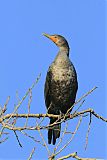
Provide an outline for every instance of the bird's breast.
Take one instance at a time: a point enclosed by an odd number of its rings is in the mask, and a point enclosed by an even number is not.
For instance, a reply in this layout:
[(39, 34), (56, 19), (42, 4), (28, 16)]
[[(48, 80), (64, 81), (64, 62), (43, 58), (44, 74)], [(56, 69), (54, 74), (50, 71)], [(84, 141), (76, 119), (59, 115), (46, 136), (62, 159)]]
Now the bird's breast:
[(60, 60), (57, 64), (56, 66), (56, 64), (52, 66), (52, 79), (55, 81), (59, 81), (59, 82), (63, 81), (67, 81), (69, 84), (69, 81), (72, 81), (70, 80), (74, 78), (72, 77), (75, 77), (74, 73), (75, 75), (73, 67), (67, 63), (63, 61)]

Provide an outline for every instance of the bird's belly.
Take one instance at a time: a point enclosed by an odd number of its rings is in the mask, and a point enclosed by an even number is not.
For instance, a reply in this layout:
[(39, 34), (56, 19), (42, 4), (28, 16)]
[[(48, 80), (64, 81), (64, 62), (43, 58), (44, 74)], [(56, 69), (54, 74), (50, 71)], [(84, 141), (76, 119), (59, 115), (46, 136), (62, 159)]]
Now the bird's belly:
[(72, 85), (71, 81), (60, 80), (62, 81), (56, 80), (58, 81), (53, 81), (52, 89), (51, 90), (53, 98), (54, 97), (58, 100), (63, 100), (63, 98), (68, 98), (68, 95), (70, 98), (71, 94), (72, 93), (70, 93), (72, 89), (71, 87)]
[(68, 72), (63, 73), (62, 71), (62, 74), (60, 70), (60, 73), (57, 74), (53, 77), (52, 82), (51, 95), (52, 103), (55, 104), (56, 108), (62, 110), (61, 108), (66, 107), (66, 109), (73, 104), (75, 100), (75, 96), (74, 94), (76, 89), (75, 86), (75, 79), (72, 75), (72, 73)]

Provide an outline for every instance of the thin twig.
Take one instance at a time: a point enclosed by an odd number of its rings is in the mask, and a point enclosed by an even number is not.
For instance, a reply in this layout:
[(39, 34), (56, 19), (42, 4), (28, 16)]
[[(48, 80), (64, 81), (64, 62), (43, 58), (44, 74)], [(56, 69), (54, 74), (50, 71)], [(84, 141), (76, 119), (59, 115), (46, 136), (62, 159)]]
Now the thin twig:
[[(29, 88), (28, 90), (24, 96), (23, 96), (22, 100), (19, 101), (18, 106), (17, 104), (13, 112), (10, 117), (8, 118), (6, 122), (8, 123), (11, 118), (12, 118), (12, 114), (15, 114), (13, 113), (17, 112), (18, 109), (28, 95), (29, 93)], [(39, 74), (39, 75), (36, 79), (32, 85), (30, 89), (32, 90), (38, 82), (40, 78), (41, 74)], [(2, 127), (0, 133), (0, 138), (4, 129), (4, 127)]]
[(54, 149), (54, 155), (56, 151), (61, 143), (64, 136), (66, 132), (68, 127), (68, 123), (67, 122), (63, 133), (61, 137), (60, 138), (58, 143)]
[(89, 91), (86, 93), (81, 97), (70, 107), (65, 115), (65, 118), (67, 114), (72, 110), (75, 105), (79, 103), (79, 102), (90, 94), (96, 89), (98, 88), (96, 86), (94, 87)]
[(31, 160), (33, 155), (35, 151), (35, 147), (34, 147), (31, 152), (29, 157), (28, 160)]
[(85, 101), (84, 99), (79, 106), (73, 113), (74, 114), (78, 111)]
[[(48, 151), (48, 155), (50, 155), (51, 154), (49, 149), (47, 145), (43, 136), (39, 128), (38, 131), (43, 142), (45, 147), (46, 147), (47, 153)], [(36, 120), (37, 125), (38, 127), (38, 122)]]
[(6, 138), (0, 141), (0, 144), (6, 141), (6, 139), (7, 141), (9, 137), (6, 137)]
[(18, 142), (19, 146), (22, 147), (22, 144), (20, 142), (17, 134), (15, 130), (14, 133)]
[(21, 130), (20, 132), (24, 135), (32, 139), (34, 142), (39, 143), (43, 146), (45, 145), (43, 144), (38, 140), (37, 140), (32, 136), (25, 132)]
[(64, 150), (69, 144), (73, 139), (80, 125), (82, 120), (82, 115), (79, 120), (73, 135), (72, 136), (68, 142), (54, 155), (57, 155), (63, 151), (61, 150)]
[[(18, 106), (17, 104), (12, 114), (14, 114), (18, 109), (28, 95), (31, 89), (32, 90), (34, 87), (38, 82), (40, 78), (41, 74), (39, 74), (39, 75), (34, 82), (30, 88), (29, 90), (28, 88), (28, 90), (24, 96), (23, 96), (22, 100), (19, 101)], [(8, 120), (9, 121), (12, 117), (11, 115)]]
[(2, 132), (2, 136), (4, 133), (4, 135), (8, 135), (10, 133), (6, 132)]
[[(28, 116), (30, 113), (30, 108), (32, 100), (32, 90), (29, 89), (29, 94), (28, 107)], [(27, 117), (25, 124), (26, 127), (28, 123), (28, 118), (30, 117)]]
[(16, 95), (17, 105), (20, 101), (19, 95), (17, 90), (16, 93)]
[(2, 115), (6, 112), (8, 103), (10, 99), (10, 96), (8, 96), (4, 105), (3, 107), (4, 108), (0, 107), (0, 116), (4, 116)]
[(91, 125), (92, 117), (92, 113), (90, 113), (90, 119), (87, 132), (86, 137), (85, 150), (87, 149), (88, 141), (89, 134)]
[(3, 113), (7, 110), (7, 106), (9, 102), (10, 98), (10, 96), (8, 96), (3, 108)]

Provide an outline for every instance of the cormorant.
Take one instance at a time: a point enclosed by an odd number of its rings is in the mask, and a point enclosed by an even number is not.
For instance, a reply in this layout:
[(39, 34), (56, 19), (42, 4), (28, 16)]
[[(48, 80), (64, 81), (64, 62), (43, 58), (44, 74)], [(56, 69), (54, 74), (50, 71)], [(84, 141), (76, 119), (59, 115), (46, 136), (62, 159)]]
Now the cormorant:
[[(61, 113), (66, 115), (67, 109), (68, 111), (75, 102), (76, 95), (78, 87), (77, 76), (76, 71), (73, 64), (72, 63), (69, 58), (69, 46), (67, 41), (63, 36), (55, 34), (56, 35), (51, 35), (44, 33), (43, 35), (50, 39), (51, 40), (59, 47), (59, 51), (55, 59), (51, 65), (50, 66), (47, 73), (46, 79), (44, 92), (45, 98), (45, 103), (49, 114), (60, 115)], [(57, 124), (52, 127), (49, 127), (48, 132), (48, 142), (49, 144), (53, 143), (54, 146), (56, 142), (56, 139), (60, 137), (61, 124)], [(50, 124), (54, 123), (57, 119), (55, 118), (50, 118)]]

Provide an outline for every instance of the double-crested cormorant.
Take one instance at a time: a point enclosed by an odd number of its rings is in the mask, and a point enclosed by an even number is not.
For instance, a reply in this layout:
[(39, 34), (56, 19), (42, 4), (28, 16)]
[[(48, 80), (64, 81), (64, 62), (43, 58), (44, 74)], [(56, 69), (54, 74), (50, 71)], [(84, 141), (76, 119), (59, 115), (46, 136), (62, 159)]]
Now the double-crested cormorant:
[[(73, 104), (74, 104), (78, 87), (77, 76), (76, 71), (72, 63), (69, 58), (69, 47), (68, 43), (64, 37), (60, 35), (54, 34), (56, 35), (51, 35), (43, 33), (45, 34), (42, 34), (51, 40), (59, 47), (59, 51), (54, 61), (53, 62), (50, 66), (47, 73), (46, 79), (44, 92), (45, 96), (45, 103), (49, 114), (59, 115), (60, 114), (66, 114), (67, 110), (70, 109)], [(53, 146), (56, 142), (56, 139), (60, 137), (61, 124), (57, 124), (52, 127), (49, 127), (48, 132), (48, 142), (49, 144), (53, 143)], [(55, 118), (50, 118), (50, 124), (54, 123), (57, 119)]]

